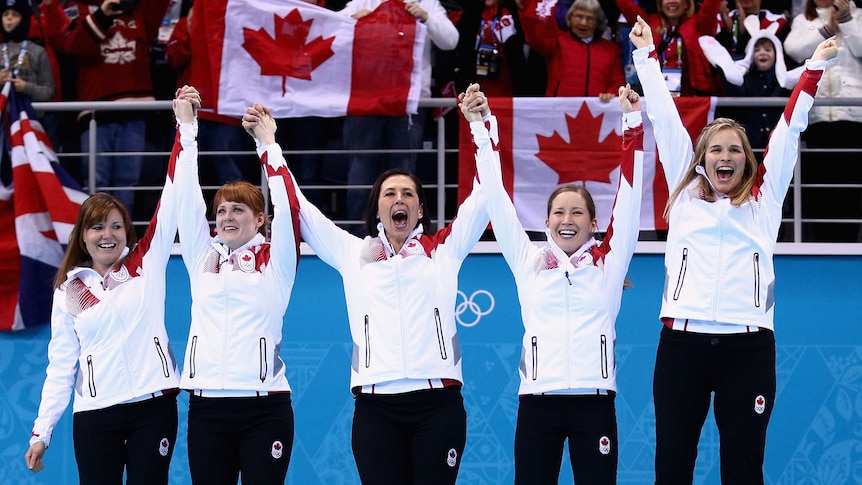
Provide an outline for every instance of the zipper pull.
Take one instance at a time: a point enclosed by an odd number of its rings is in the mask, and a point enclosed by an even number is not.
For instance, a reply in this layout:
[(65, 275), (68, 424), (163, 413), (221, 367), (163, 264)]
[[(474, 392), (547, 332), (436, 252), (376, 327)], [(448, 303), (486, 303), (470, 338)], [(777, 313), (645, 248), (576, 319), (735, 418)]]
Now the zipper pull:
[(572, 283), (569, 277), (569, 273), (567, 270), (565, 273), (565, 276), (570, 286), (572, 286)]

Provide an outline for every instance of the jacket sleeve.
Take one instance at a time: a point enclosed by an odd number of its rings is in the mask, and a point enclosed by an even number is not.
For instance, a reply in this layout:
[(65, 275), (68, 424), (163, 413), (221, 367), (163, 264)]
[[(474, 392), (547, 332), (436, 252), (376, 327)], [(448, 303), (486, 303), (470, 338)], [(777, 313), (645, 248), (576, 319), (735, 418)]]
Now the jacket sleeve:
[(537, 11), (538, 6), (536, 0), (529, 0), (523, 11), (520, 15), (520, 20), (524, 33), (524, 37), (527, 44), (546, 58), (546, 62), (550, 62), (550, 56), (556, 53), (557, 45), (557, 39), (561, 32), (557, 27), (554, 17), (549, 15), (545, 17)]
[(809, 61), (784, 110), (784, 111), (770, 137), (763, 162), (758, 169), (758, 177), (756, 185), (762, 193), (762, 203), (766, 205), (770, 228), (773, 234), (773, 240), (777, 239), (777, 235), (780, 224), (783, 201), (790, 184), (798, 157), (800, 134), (808, 127), (809, 111), (813, 104), (818, 85), (826, 66), (826, 61)]
[(633, 0), (616, 0), (616, 4), (621, 13), (628, 23), (633, 25), (637, 20), (637, 16), (641, 16), (642, 18), (647, 19), (647, 12)]
[(850, 20), (839, 24), (839, 28), (845, 43), (846, 47), (855, 58), (862, 58), (862, 14), (859, 9), (854, 6), (851, 1), (850, 14), (852, 15)]
[(496, 117), (492, 116), (488, 123), (488, 128), (482, 121), (470, 122), (470, 128), (476, 150), (476, 167), (487, 209), (497, 242), (503, 255), (516, 277), (519, 273), (519, 268), (523, 268), (535, 249), (535, 245), (530, 241), (517, 216), (516, 210), (503, 184), (498, 145), (499, 140)]
[(474, 179), (471, 194), (461, 203), (455, 216), (449, 225), (437, 232), (434, 237), (439, 241), (445, 240), (446, 244), (442, 246), (448, 255), (452, 257), (452, 261), (463, 262), (478, 241), (490, 222), (484, 197), (478, 181)]
[(25, 85), (24, 94), (28, 96), (32, 101), (39, 102), (49, 101), (53, 97), (55, 90), (55, 81), (53, 72), (48, 55), (43, 47), (36, 45), (32, 45), (28, 48), (34, 76), (34, 79), (28, 80)]
[(459, 38), (459, 33), (456, 27), (448, 17), (447, 13), (438, 0), (424, 0), (421, 6), (425, 9), (428, 16), (425, 23), (427, 30), (427, 34), (435, 46), (440, 49), (446, 51), (451, 51), (457, 46)]
[(166, 47), (166, 63), (173, 69), (178, 71), (187, 66), (191, 61), (191, 47), (188, 29), (187, 16), (179, 19), (173, 30)]
[[(135, 270), (139, 267), (157, 268), (164, 273), (172, 251), (177, 232), (177, 220), (176, 193), (174, 183), (177, 161), (183, 154), (185, 150), (196, 150), (196, 143), (194, 147), (184, 148), (181, 141), (181, 130), (177, 130), (169, 161), (166, 178), (159, 202), (155, 211), (144, 234), (132, 250), (125, 264)], [(165, 284), (163, 278), (161, 284)]]
[(691, 138), (684, 126), (662, 76), (654, 46), (648, 46), (634, 51), (633, 57), (638, 76), (642, 84), (646, 100), (646, 111), (652, 125), (662, 166), (665, 173), (668, 188), (672, 193), (681, 180), (693, 157)]
[(210, 230), (206, 215), (206, 207), (198, 177), (198, 151), (196, 138), (197, 130), (197, 122), (190, 124), (179, 124), (180, 139), (183, 149), (177, 158), (174, 180), (176, 187), (176, 198), (177, 224), (183, 259), (189, 275), (193, 278), (196, 273), (196, 269), (202, 262), (209, 250), (211, 241)]
[(643, 187), (643, 156), (644, 130), (640, 111), (624, 114), (623, 123), (624, 132), (621, 157), (619, 184), (613, 206), (610, 222), (600, 249), (604, 254), (604, 281), (608, 295), (618, 295), (611, 300), (619, 310), (623, 286), (630, 262), (636, 247), (640, 228), (640, 217)]
[(257, 148), (261, 164), (267, 175), (269, 190), (274, 209), (274, 216), (272, 226), (270, 268), (278, 274), (279, 288), (286, 304), (287, 303), (295, 280), (299, 254), (299, 202), (296, 195), (296, 187), (293, 182), (293, 178), (287, 167), (281, 147), (275, 143)]
[(44, 442), (47, 448), (50, 444), (53, 431), (57, 423), (69, 404), (74, 387), (78, 370), (78, 362), (80, 355), (80, 344), (74, 328), (74, 317), (65, 311), (65, 291), (58, 289), (54, 291), (51, 320), (51, 337), (48, 347), (48, 364), (37, 417), (34, 423), (31, 436), (31, 444), (36, 440)]

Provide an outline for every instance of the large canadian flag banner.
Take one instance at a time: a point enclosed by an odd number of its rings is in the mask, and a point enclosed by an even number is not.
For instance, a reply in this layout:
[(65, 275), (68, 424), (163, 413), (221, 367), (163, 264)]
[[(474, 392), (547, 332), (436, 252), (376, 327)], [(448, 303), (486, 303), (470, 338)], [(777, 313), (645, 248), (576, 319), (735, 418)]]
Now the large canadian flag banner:
[[(499, 119), (500, 153), (504, 185), (512, 199), (520, 220), (526, 231), (545, 231), (547, 198), (556, 187), (565, 184), (582, 184), (589, 190), (594, 199), (600, 232), (608, 227), (619, 180), (622, 133), (621, 110), (616, 99), (604, 104), (596, 98), (493, 98), (489, 101), (493, 114)], [(667, 224), (662, 215), (669, 195), (663, 172), (658, 161), (652, 127), (644, 111), (644, 184), (641, 220), (641, 230), (667, 230)], [(714, 118), (715, 98), (674, 98), (690, 136), (695, 140), (704, 126)], [(475, 174), (475, 151), (467, 124), (462, 117), (459, 147), (459, 202), (469, 194)]]
[(378, 114), (394, 116), (417, 112), (420, 91), (421, 63), (426, 27), (405, 11), (403, 3), (392, 0), (385, 2), (371, 13), (359, 20), (298, 0), (197, 0), (192, 27), (192, 43), (205, 39), (206, 45), (192, 55), (192, 82), (198, 85), (202, 95), (214, 97), (203, 102), (217, 114), (236, 117), (244, 114), (247, 106), (256, 101), (272, 107), (275, 118), (311, 116), (333, 116)]

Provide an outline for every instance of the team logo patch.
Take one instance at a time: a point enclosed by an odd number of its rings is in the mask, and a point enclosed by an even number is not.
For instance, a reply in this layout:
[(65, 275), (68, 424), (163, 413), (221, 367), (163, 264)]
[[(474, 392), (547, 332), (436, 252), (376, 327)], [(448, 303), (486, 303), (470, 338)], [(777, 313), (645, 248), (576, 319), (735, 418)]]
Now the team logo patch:
[(278, 459), (282, 457), (283, 453), (283, 444), (279, 441), (274, 441), (272, 445), (271, 452), (271, 454), (273, 458)]
[(611, 449), (611, 443), (610, 439), (606, 436), (602, 436), (599, 440), (599, 450), (601, 454), (606, 455), (610, 453)]
[(159, 454), (164, 457), (168, 455), (170, 446), (169, 440), (165, 437), (164, 437), (160, 440), (159, 447)]
[(455, 467), (457, 463), (457, 455), (458, 457), (457, 451), (453, 448), (451, 449), (450, 449), (447, 455), (447, 462), (448, 466), (453, 467)]
[(240, 270), (247, 273), (252, 273), (255, 269), (255, 257), (253, 253), (249, 250), (244, 250), (237, 254), (235, 259), (236, 263)]
[(123, 282), (127, 281), (130, 277), (128, 270), (125, 265), (121, 265), (116, 271), (111, 272), (111, 278), (119, 282)]
[(411, 240), (404, 246), (404, 250), (411, 255), (417, 255), (422, 253), (424, 249), (417, 241)]
[(593, 259), (591, 253), (585, 252), (580, 255), (576, 261), (575, 266), (578, 267), (582, 267), (590, 265), (593, 263)]
[(757, 395), (754, 401), (754, 411), (758, 414), (764, 414), (766, 407), (766, 398), (762, 395)]

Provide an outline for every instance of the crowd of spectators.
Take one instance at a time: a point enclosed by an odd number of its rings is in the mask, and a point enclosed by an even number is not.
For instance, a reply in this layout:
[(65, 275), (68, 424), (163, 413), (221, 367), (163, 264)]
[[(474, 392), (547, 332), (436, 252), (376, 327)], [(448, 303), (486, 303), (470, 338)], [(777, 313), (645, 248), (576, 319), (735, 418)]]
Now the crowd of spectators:
[[(408, 0), (404, 8), (428, 28), (423, 64), (422, 97), (440, 97), (463, 91), (469, 83), (478, 82), (489, 96), (583, 96), (610, 99), (625, 80), (630, 53), (625, 33), (639, 15), (648, 21), (669, 90), (683, 96), (787, 96), (800, 66), (822, 39), (835, 35), (840, 46), (839, 68), (830, 70), (817, 97), (858, 97), (862, 91), (862, 19), (853, 0)], [(188, 82), (190, 57), (207, 41), (190, 35), (195, 17), (191, 0), (5, 0), (3, 17), (4, 65), (0, 79), (15, 77), (14, 88), (36, 101), (106, 101), (171, 99), (175, 88)], [(351, 200), (365, 200), (365, 190), (329, 190), (315, 186), (366, 185), (382, 170), (396, 165), (415, 170), (421, 179), (435, 180), (435, 163), (417, 163), (416, 154), (397, 153), (375, 156), (350, 150), (422, 148), (436, 138), (432, 117), (441, 113), (420, 109), (419, 114), (400, 117), (301, 118), (280, 121), (279, 140), (286, 150), (348, 150), (348, 155), (308, 154), (289, 157), (298, 180), (314, 203), (335, 220), (359, 219), (362, 207)], [(158, 184), (166, 169), (154, 158), (133, 154), (167, 150), (173, 137), (160, 118), (171, 113), (94, 112), (48, 112), (42, 120), (58, 154), (87, 151), (92, 119), (96, 119), (98, 152), (132, 152), (122, 157), (99, 156), (94, 181), (99, 188)], [(201, 157), (201, 175), (204, 186), (240, 179), (260, 180), (253, 150), (236, 119), (200, 113), (201, 152), (234, 152)], [(862, 106), (815, 107), (804, 140), (810, 148), (860, 148)], [(839, 200), (838, 218), (862, 218), (862, 190), (844, 189), (833, 199), (821, 188), (804, 192), (804, 218), (832, 218)], [(861, 183), (847, 178), (857, 153), (825, 152), (810, 152), (803, 160), (803, 183), (829, 184), (837, 173), (843, 183)], [(725, 112), (745, 123), (755, 148), (764, 147), (780, 110), (758, 107)], [(814, 224), (804, 234), (810, 240), (856, 241), (862, 234), (858, 224)], [(377, 7), (382, 0), (305, 0), (358, 19)], [(114, 190), (137, 220), (148, 220), (156, 201), (143, 191)], [(85, 159), (64, 156), (61, 163), (86, 186), (91, 180)], [(824, 156), (848, 170), (821, 170)], [(447, 146), (457, 146), (457, 128), (447, 131)], [(20, 17), (22, 26), (7, 27), (7, 14)], [(458, 126), (453, 111), (447, 126)]]

